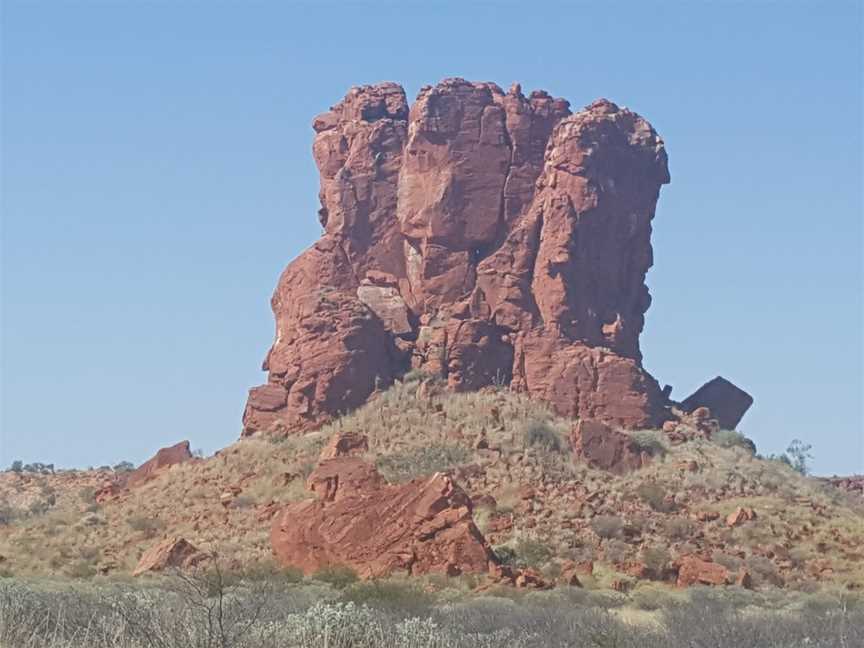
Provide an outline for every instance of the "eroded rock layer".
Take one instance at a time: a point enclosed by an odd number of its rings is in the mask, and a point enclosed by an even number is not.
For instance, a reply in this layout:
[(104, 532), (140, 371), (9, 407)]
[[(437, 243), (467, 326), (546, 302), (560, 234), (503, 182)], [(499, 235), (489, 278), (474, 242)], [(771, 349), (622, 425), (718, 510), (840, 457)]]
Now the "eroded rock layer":
[(506, 384), (549, 402), (560, 413), (632, 428), (659, 423), (667, 400), (654, 379), (642, 368), (639, 340), (650, 298), (644, 279), (652, 263), (651, 224), (661, 185), (669, 182), (664, 142), (640, 115), (602, 99), (571, 115), (568, 102), (537, 90), (526, 97), (517, 84), (506, 93), (494, 84), (448, 79), (433, 87), (424, 87), (410, 109), (401, 86), (390, 83), (353, 88), (339, 104), (315, 119), (313, 153), (321, 175), (321, 239), (285, 268), (272, 300), (277, 335), (264, 363), (269, 382), (251, 390), (244, 417), (244, 435), (261, 431), (284, 433), (308, 429), (363, 403), (372, 392), (412, 367), (443, 377), (454, 390), (474, 390), (490, 384)]
[(442, 572), (451, 575), (472, 572), (486, 572), (494, 557), (488, 544), (472, 521), (470, 499), (448, 476), (440, 473), (404, 484), (387, 485), (372, 465), (357, 457), (338, 456), (323, 461), (310, 476), (307, 486), (319, 498), (288, 505), (273, 521), (271, 535), (272, 550), (281, 564), (298, 567), (308, 574), (332, 566), (349, 566), (364, 578), (384, 576), (394, 573), (419, 574)]

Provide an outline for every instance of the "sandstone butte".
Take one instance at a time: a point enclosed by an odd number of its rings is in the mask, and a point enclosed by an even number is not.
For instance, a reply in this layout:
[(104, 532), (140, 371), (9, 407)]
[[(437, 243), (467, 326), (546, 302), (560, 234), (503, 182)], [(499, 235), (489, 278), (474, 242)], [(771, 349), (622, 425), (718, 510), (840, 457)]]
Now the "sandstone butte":
[[(506, 93), (496, 85), (454, 78), (423, 88), (410, 108), (403, 89), (393, 82), (352, 88), (342, 101), (314, 119), (313, 155), (320, 173), (321, 238), (285, 268), (272, 298), (277, 334), (263, 364), (268, 383), (251, 389), (243, 416), (243, 434), (288, 434), (311, 429), (364, 403), (376, 391), (413, 368), (441, 377), (456, 392), (503, 384), (549, 403), (559, 414), (630, 429), (653, 427), (672, 417), (670, 396), (642, 366), (639, 338), (651, 299), (644, 277), (652, 264), (651, 227), (661, 186), (670, 181), (665, 144), (648, 122), (637, 114), (602, 98), (573, 115), (567, 101), (536, 90), (526, 97), (516, 83)], [(734, 427), (753, 399), (719, 377), (686, 401), (685, 412), (705, 405), (719, 412), (726, 427)]]

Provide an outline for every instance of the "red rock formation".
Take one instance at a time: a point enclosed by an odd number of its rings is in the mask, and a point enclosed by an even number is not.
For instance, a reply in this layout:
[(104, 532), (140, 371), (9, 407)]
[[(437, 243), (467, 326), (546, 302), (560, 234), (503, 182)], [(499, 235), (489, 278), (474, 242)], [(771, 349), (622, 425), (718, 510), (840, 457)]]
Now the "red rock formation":
[(126, 481), (126, 485), (130, 488), (144, 483), (155, 477), (159, 473), (171, 466), (191, 460), (192, 456), (189, 446), (189, 441), (183, 441), (173, 446), (160, 449), (154, 456), (131, 473)]
[(200, 551), (193, 545), (181, 537), (172, 537), (166, 539), (150, 548), (144, 553), (132, 575), (137, 576), (147, 572), (156, 572), (171, 568), (184, 569), (191, 568), (207, 559), (209, 555)]
[(590, 420), (580, 420), (575, 426), (571, 435), (571, 443), (576, 459), (586, 462), (589, 466), (619, 474), (623, 474), (638, 469), (647, 463), (651, 459), (639, 450), (628, 435), (614, 430), (610, 428), (602, 422)]
[(727, 568), (719, 564), (703, 560), (695, 556), (686, 556), (679, 561), (678, 568), (677, 587), (686, 587), (694, 585), (725, 585), (730, 579), (730, 575)]
[(745, 507), (738, 507), (735, 511), (729, 514), (726, 518), (726, 524), (731, 527), (738, 526), (748, 521), (754, 520), (757, 516), (753, 508)]
[(331, 459), (338, 457), (352, 456), (357, 454), (361, 454), (369, 450), (368, 441), (368, 437), (359, 433), (347, 432), (334, 435), (328, 443), (322, 450), (319, 456), (319, 460)]
[(695, 414), (698, 409), (707, 408), (718, 423), (720, 428), (732, 430), (736, 428), (741, 419), (753, 402), (752, 396), (729, 381), (719, 376), (703, 385), (695, 392), (682, 402), (682, 408), (686, 412)]
[(567, 102), (536, 91), (525, 97), (517, 84), (505, 94), (496, 84), (452, 79), (422, 89), (410, 111), (401, 87), (389, 83), (352, 89), (343, 101), (315, 119), (313, 153), (321, 175), (322, 238), (285, 269), (272, 300), (277, 336), (264, 364), (269, 383), (251, 390), (244, 416), (244, 434), (266, 431), (285, 433), (310, 428), (363, 403), (373, 391), (412, 366), (443, 376), (452, 389), (469, 390), (502, 383), (550, 402), (557, 412), (633, 428), (660, 423), (667, 399), (656, 382), (642, 367), (638, 339), (651, 298), (643, 279), (652, 262), (651, 223), (661, 184), (669, 182), (664, 144), (648, 123), (636, 114), (603, 99), (572, 116)]
[(125, 480), (107, 480), (97, 489), (94, 495), (94, 501), (98, 504), (102, 504), (117, 497), (123, 493), (125, 486)]
[(396, 572), (419, 574), (436, 572), (454, 575), (469, 572), (486, 572), (494, 557), (488, 544), (472, 521), (470, 498), (447, 476), (440, 474), (399, 485), (386, 484), (374, 467), (355, 457), (337, 457), (323, 461), (310, 476), (307, 487), (320, 498), (288, 505), (274, 518), (271, 529), (271, 541), (274, 553), (281, 564), (298, 567), (308, 574), (329, 566), (348, 566), (365, 578), (382, 576)]

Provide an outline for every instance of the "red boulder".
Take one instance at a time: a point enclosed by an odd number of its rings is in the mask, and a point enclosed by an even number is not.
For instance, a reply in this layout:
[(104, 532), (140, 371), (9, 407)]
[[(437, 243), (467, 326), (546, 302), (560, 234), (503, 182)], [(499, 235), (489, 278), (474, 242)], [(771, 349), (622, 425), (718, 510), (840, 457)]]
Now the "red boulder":
[(132, 472), (129, 476), (126, 483), (130, 488), (144, 483), (171, 466), (191, 460), (193, 456), (190, 451), (189, 441), (183, 441), (173, 446), (160, 449), (156, 455)]
[(386, 484), (373, 466), (356, 457), (339, 457), (323, 461), (309, 478), (309, 487), (319, 498), (289, 505), (274, 518), (271, 530), (271, 543), (276, 558), (282, 565), (298, 567), (308, 574), (329, 566), (348, 566), (364, 578), (377, 577), (393, 573), (421, 574), (434, 572), (455, 575), (468, 572), (485, 572), (494, 557), (488, 544), (472, 520), (472, 505), (468, 496), (447, 476), (440, 473), (404, 484)]

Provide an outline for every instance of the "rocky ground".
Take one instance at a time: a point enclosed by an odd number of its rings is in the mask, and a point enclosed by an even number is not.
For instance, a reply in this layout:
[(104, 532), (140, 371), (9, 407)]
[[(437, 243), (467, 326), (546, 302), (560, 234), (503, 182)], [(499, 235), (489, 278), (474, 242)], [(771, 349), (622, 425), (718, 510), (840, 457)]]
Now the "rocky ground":
[[(270, 528), (289, 505), (314, 508), (323, 517), (303, 528), (309, 534), (333, 524), (340, 496), (331, 494), (321, 471), (343, 454), (377, 474), (375, 489), (342, 477), (341, 492), (370, 504), (376, 493), (397, 493), (413, 507), (433, 506), (448, 536), (418, 532), (397, 538), (417, 554), (417, 538), (434, 538), (425, 547), (440, 557), (421, 569), (413, 559), (390, 565), (396, 572), (472, 574), (473, 587), (480, 589), (512, 584), (535, 588), (563, 584), (625, 592), (649, 583), (662, 587), (734, 584), (754, 588), (779, 587), (807, 591), (830, 585), (859, 590), (864, 584), (864, 505), (859, 494), (799, 474), (781, 462), (757, 458), (745, 437), (728, 431), (704, 432), (692, 417), (672, 428), (634, 432), (602, 431), (603, 444), (593, 442), (590, 427), (555, 415), (543, 405), (500, 388), (456, 395), (416, 371), (354, 412), (312, 433), (288, 437), (246, 438), (208, 458), (194, 459), (183, 444), (129, 475), (106, 470), (0, 474), (0, 501), (4, 502), (0, 532), (0, 569), (4, 575), (91, 578), (129, 575), (138, 568), (145, 551), (159, 545), (184, 555), (216, 552), (229, 571), (276, 571)], [(352, 566), (375, 563), (382, 554), (355, 526), (345, 526), (342, 545), (323, 534), (329, 561)], [(469, 553), (465, 543), (476, 524), (483, 552), (489, 551), (498, 572), (459, 561)], [(436, 473), (472, 501), (467, 504), (450, 490), (446, 506), (419, 502), (437, 487), (429, 479)], [(346, 450), (327, 445), (334, 439), (362, 439), (362, 443)], [(404, 522), (382, 516), (376, 538)], [(312, 574), (318, 563), (301, 564), (297, 565)], [(188, 554), (176, 543), (181, 539), (193, 548)]]

